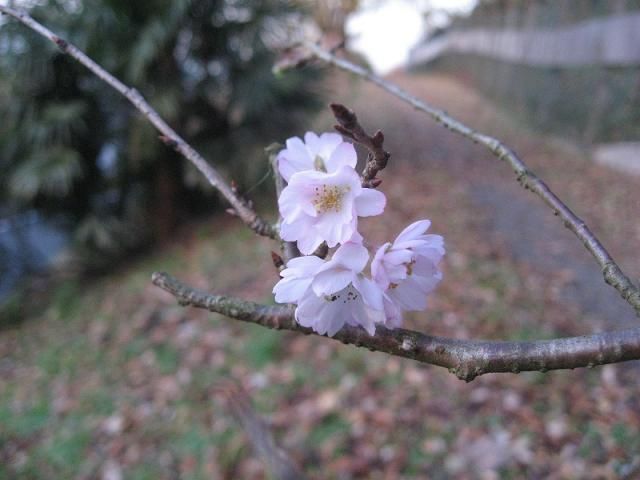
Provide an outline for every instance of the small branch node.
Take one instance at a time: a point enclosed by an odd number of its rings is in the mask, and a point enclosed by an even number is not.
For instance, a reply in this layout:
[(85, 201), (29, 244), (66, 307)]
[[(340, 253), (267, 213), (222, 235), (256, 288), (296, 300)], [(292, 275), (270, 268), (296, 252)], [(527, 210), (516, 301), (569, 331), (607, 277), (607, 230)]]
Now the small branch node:
[(271, 255), (272, 261), (275, 267), (278, 271), (282, 271), (284, 269), (285, 265), (284, 261), (280, 255), (273, 251), (271, 251)]
[(163, 144), (164, 143), (167, 146), (175, 150), (178, 148), (178, 143), (174, 139), (164, 135), (157, 136)]
[(351, 140), (365, 147), (368, 151), (367, 161), (364, 169), (362, 173), (362, 185), (366, 188), (376, 188), (380, 184), (375, 182), (377, 173), (386, 167), (390, 156), (389, 152), (385, 151), (383, 147), (384, 139), (384, 134), (379, 130), (372, 136), (368, 135), (359, 122), (357, 116), (354, 111), (339, 103), (331, 103), (329, 106), (338, 122), (334, 127), (336, 131)]
[(401, 345), (401, 349), (407, 352), (414, 350), (416, 346), (414, 341), (410, 338), (404, 338)]
[(61, 38), (56, 35), (53, 35), (52, 38), (53, 41), (58, 47), (62, 52), (66, 53), (68, 48), (68, 42), (65, 40)]

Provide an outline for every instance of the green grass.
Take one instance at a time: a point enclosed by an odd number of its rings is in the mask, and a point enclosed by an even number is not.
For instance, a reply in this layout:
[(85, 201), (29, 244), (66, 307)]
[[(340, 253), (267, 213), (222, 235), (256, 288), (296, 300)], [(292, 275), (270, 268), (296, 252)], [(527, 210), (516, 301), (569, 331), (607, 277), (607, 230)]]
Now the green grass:
[(18, 412), (9, 406), (7, 399), (3, 399), (3, 403), (0, 406), (0, 422), (1, 428), (0, 433), (5, 436), (28, 437), (39, 432), (41, 430), (46, 427), (50, 417), (50, 409), (48, 401), (43, 398), (37, 401), (33, 406), (28, 407), (23, 410)]
[(262, 327), (255, 325), (247, 324), (244, 328), (248, 341), (243, 344), (244, 356), (254, 369), (260, 369), (277, 360), (281, 353), (283, 341), (283, 333), (275, 330), (268, 330)]

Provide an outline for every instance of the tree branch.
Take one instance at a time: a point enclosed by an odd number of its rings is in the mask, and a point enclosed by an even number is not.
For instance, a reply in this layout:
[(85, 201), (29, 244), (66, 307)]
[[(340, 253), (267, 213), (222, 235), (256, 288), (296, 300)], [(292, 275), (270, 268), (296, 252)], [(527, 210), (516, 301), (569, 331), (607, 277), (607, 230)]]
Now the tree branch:
[[(640, 359), (640, 327), (630, 329), (566, 338), (526, 342), (461, 340), (427, 335), (419, 332), (403, 329), (390, 330), (380, 326), (372, 337), (359, 327), (345, 326), (332, 339), (345, 343), (446, 368), (462, 380), (470, 381), (480, 375), (488, 373), (518, 373), (524, 371), (542, 371), (579, 368)], [(191, 288), (165, 273), (154, 273), (151, 280), (154, 284), (175, 296), (181, 305), (205, 309), (239, 320), (260, 325), (268, 328), (289, 330), (309, 335), (318, 335), (310, 329), (300, 326), (295, 320), (291, 306), (268, 306), (231, 297), (211, 295)]]
[(279, 480), (302, 480), (306, 478), (297, 466), (277, 444), (270, 429), (253, 407), (250, 397), (240, 386), (228, 380), (214, 388), (214, 392), (223, 400), (226, 408), (242, 427), (257, 454), (263, 459), (271, 478)]
[(275, 238), (278, 236), (274, 227), (263, 219), (241, 198), (235, 193), (214, 167), (209, 164), (198, 152), (170, 127), (146, 101), (140, 93), (133, 88), (127, 86), (108, 72), (75, 46), (55, 34), (24, 12), (4, 6), (0, 6), (0, 12), (15, 18), (23, 24), (55, 44), (63, 52), (76, 60), (130, 101), (133, 106), (162, 134), (160, 138), (164, 143), (172, 148), (193, 164), (222, 195), (231, 205), (242, 221), (259, 235)]
[(353, 141), (362, 145), (369, 151), (366, 164), (362, 174), (363, 182), (363, 186), (369, 188), (376, 188), (382, 181), (376, 178), (377, 173), (386, 167), (391, 154), (383, 149), (384, 137), (383, 132), (379, 130), (372, 136), (368, 135), (359, 122), (355, 113), (344, 105), (331, 102), (330, 107), (335, 117), (339, 124), (334, 126), (336, 130)]
[(428, 115), (446, 128), (483, 146), (499, 159), (508, 163), (516, 174), (516, 178), (522, 187), (535, 193), (551, 208), (569, 230), (574, 233), (600, 266), (605, 282), (617, 290), (620, 294), (635, 310), (640, 317), (640, 290), (624, 273), (594, 234), (580, 218), (550, 190), (548, 186), (528, 168), (515, 152), (507, 147), (495, 138), (476, 131), (442, 111), (433, 107), (394, 84), (385, 80), (362, 67), (339, 57), (313, 43), (305, 43), (305, 47), (311, 55), (329, 64), (368, 80), (422, 112)]

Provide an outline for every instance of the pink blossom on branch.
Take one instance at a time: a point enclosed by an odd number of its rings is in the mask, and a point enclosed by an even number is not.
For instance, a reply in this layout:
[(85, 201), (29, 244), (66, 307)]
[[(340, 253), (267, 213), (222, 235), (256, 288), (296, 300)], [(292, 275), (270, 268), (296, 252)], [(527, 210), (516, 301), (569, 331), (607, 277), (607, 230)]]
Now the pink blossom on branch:
[(304, 137), (304, 142), (298, 137), (289, 138), (286, 142), (286, 148), (279, 153), (277, 159), (279, 172), (288, 183), (294, 173), (312, 170), (322, 171), (332, 173), (336, 171), (343, 166), (348, 166), (355, 168), (357, 161), (357, 154), (352, 144), (345, 142), (339, 134), (333, 133), (324, 133), (319, 136), (312, 132), (307, 132)]
[(430, 225), (430, 220), (421, 220), (410, 225), (399, 234), (393, 243), (387, 243), (378, 249), (372, 262), (371, 269), (374, 280), (384, 291), (384, 307), (386, 319), (386, 325), (391, 328), (400, 327), (402, 320), (402, 310), (417, 311), (426, 309), (428, 296), (442, 279), (442, 272), (437, 267), (445, 252), (443, 239), (440, 235), (425, 234)]
[(280, 235), (284, 241), (297, 241), (299, 250), (304, 254), (310, 254), (325, 241), (330, 248), (347, 241), (357, 232), (357, 220), (359, 216), (374, 216), (382, 213), (387, 202), (383, 193), (372, 189), (362, 188), (360, 177), (351, 166), (343, 165), (334, 172), (328, 173), (313, 170), (301, 171), (293, 174), (278, 200), (279, 209), (283, 219), (280, 228)]
[(326, 261), (314, 256), (299, 257), (288, 262), (286, 269), (281, 272), (282, 278), (274, 288), (276, 302), (296, 303), (295, 319), (300, 325), (311, 328), (319, 334), (335, 335), (345, 324), (363, 327), (372, 336), (375, 332), (376, 324), (383, 324), (385, 319), (383, 309), (383, 291), (377, 284), (362, 274), (369, 260), (369, 254), (364, 246), (356, 242), (347, 242), (337, 249), (330, 261)]

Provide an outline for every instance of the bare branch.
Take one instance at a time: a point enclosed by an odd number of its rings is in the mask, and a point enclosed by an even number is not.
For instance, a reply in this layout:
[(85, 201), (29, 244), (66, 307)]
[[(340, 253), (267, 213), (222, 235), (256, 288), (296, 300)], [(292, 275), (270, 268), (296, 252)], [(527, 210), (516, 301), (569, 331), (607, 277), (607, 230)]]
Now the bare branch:
[(337, 56), (313, 43), (306, 43), (305, 46), (311, 55), (329, 64), (368, 80), (427, 115), (448, 129), (486, 147), (493, 155), (509, 164), (516, 175), (517, 180), (523, 188), (530, 190), (539, 196), (563, 222), (568, 229), (574, 233), (592, 255), (601, 268), (605, 282), (617, 290), (620, 294), (635, 310), (640, 317), (640, 290), (624, 273), (594, 234), (580, 218), (550, 190), (548, 186), (528, 168), (518, 155), (495, 138), (476, 131), (441, 110), (431, 106), (392, 83), (385, 80), (362, 67)]
[(194, 165), (221, 194), (231, 205), (239, 218), (257, 234), (277, 239), (277, 232), (273, 226), (258, 216), (256, 212), (248, 206), (246, 202), (235, 193), (214, 167), (209, 164), (198, 152), (170, 127), (146, 101), (140, 93), (133, 88), (127, 86), (108, 72), (75, 46), (55, 34), (24, 12), (0, 5), (0, 12), (9, 15), (52, 42), (64, 53), (72, 57), (126, 98), (161, 134), (161, 141), (175, 150)]
[[(403, 329), (390, 330), (379, 326), (373, 337), (359, 327), (345, 326), (332, 338), (341, 342), (446, 368), (460, 379), (470, 381), (480, 375), (488, 373), (517, 373), (525, 371), (542, 371), (579, 368), (640, 359), (640, 327), (617, 331), (550, 340), (509, 342), (503, 341), (462, 340), (427, 335), (419, 332)], [(202, 308), (239, 320), (257, 324), (268, 328), (289, 330), (305, 334), (318, 335), (310, 329), (300, 326), (295, 320), (291, 306), (268, 306), (230, 297), (211, 295), (191, 288), (165, 273), (154, 273), (152, 279), (153, 283), (176, 297), (181, 305)]]
[(360, 124), (356, 115), (352, 110), (341, 104), (333, 103), (329, 105), (339, 124), (334, 126), (337, 131), (348, 138), (364, 146), (369, 151), (367, 161), (364, 169), (362, 173), (364, 187), (374, 188), (380, 185), (381, 180), (376, 178), (377, 173), (386, 167), (391, 154), (383, 149), (384, 134), (379, 130), (372, 136), (368, 135)]

